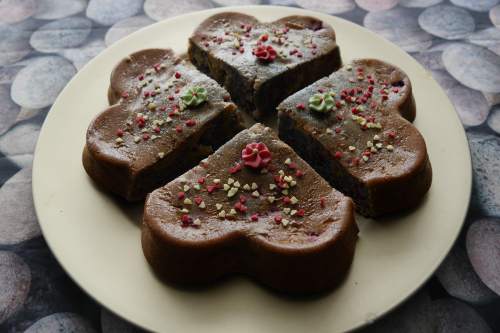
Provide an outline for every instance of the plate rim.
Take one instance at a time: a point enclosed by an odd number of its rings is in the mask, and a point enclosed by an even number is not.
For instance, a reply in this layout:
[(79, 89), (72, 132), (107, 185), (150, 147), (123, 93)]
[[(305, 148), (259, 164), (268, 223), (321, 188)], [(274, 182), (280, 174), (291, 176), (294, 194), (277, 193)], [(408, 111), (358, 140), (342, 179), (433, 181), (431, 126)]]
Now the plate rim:
[[(204, 15), (207, 17), (216, 13), (233, 11), (251, 15), (245, 11), (266, 8), (273, 11), (277, 10), (287, 11), (279, 16), (295, 15), (299, 13), (289, 13), (288, 9), (294, 12), (298, 11), (304, 15), (319, 17), (324, 16), (333, 17), (352, 27), (361, 28), (363, 32), (388, 43), (394, 46), (416, 66), (427, 73), (430, 72), (399, 46), (380, 35), (364, 27), (339, 16), (315, 11), (298, 7), (271, 5), (244, 5), (240, 6), (232, 6), (218, 7), (186, 13), (161, 20), (139, 29), (108, 46), (91, 59), (80, 69), (76, 73), (60, 92), (47, 113), (40, 130), (35, 149), (32, 167), (32, 193), (36, 216), (45, 242), (58, 263), (75, 284), (102, 307), (126, 321), (146, 330), (152, 329), (134, 319), (124, 317), (106, 304), (98, 295), (92, 294), (88, 287), (70, 270), (59, 252), (54, 251), (52, 240), (48, 235), (47, 226), (40, 222), (41, 209), (42, 201), (37, 191), (39, 182), (38, 177), (39, 152), (42, 140), (45, 135), (47, 125), (54, 113), (53, 110), (57, 108), (62, 95), (64, 95), (74, 81), (78, 81), (83, 74), (102, 56), (127, 43), (134, 37), (155, 26), (159, 26), (170, 21), (189, 19), (190, 16)], [(462, 152), (466, 154), (467, 165), (465, 165), (467, 178), (465, 180), (466, 203), (452, 240), (442, 258), (436, 261), (433, 268), (423, 280), (409, 293), (395, 302), (372, 318), (363, 320), (359, 322), (347, 331), (351, 332), (372, 324), (389, 314), (419, 291), (425, 283), (429, 280), (452, 249), (458, 238), (466, 220), (471, 201), (473, 178), (472, 158), (470, 151), (470, 147), (465, 130), (453, 104), (446, 95), (448, 101), (453, 109), (455, 121), (462, 126), (460, 135), (466, 149)], [(429, 78), (434, 81), (444, 93), (444, 90), (433, 77)]]

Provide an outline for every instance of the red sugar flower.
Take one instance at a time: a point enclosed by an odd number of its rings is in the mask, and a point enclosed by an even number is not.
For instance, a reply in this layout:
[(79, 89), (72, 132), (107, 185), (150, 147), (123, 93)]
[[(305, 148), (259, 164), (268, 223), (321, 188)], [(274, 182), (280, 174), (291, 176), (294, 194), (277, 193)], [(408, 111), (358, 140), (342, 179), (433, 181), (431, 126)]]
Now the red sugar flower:
[(268, 46), (260, 46), (256, 48), (253, 49), (253, 54), (262, 62), (273, 62), (275, 59), (277, 54), (273, 47), (270, 45), (266, 45)]
[(242, 158), (244, 162), (244, 165), (253, 168), (258, 169), (263, 168), (267, 166), (271, 160), (271, 154), (267, 147), (264, 143), (258, 143), (254, 142), (246, 145), (246, 147), (242, 151)]

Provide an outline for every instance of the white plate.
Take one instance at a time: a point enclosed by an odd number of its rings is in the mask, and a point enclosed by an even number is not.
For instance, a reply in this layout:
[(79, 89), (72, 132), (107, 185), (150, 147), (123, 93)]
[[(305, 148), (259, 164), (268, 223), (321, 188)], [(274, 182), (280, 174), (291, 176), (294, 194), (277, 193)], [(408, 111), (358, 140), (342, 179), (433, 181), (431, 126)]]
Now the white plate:
[(266, 22), (293, 14), (316, 16), (334, 27), (344, 61), (358, 57), (376, 57), (399, 66), (408, 74), (413, 84), (417, 108), (416, 125), (426, 139), (434, 174), (432, 187), (424, 203), (410, 214), (382, 223), (358, 217), (361, 231), (352, 268), (347, 279), (339, 289), (323, 297), (306, 300), (291, 300), (272, 294), (244, 278), (236, 278), (215, 287), (197, 291), (178, 290), (159, 282), (151, 272), (142, 254), (138, 214), (133, 209), (122, 207), (113, 199), (95, 188), (82, 167), (81, 156), (88, 124), (95, 115), (106, 107), (109, 75), (114, 65), (125, 56), (140, 49), (155, 47), (171, 47), (177, 52), (185, 52), (188, 38), (195, 27), (208, 16), (227, 9), (218, 9), (193, 13), (169, 19), (143, 29), (109, 47), (81, 70), (65, 88), (49, 112), (39, 137), (33, 169), (33, 188), (35, 205), (44, 236), (59, 262), (69, 274), (84, 290), (109, 309), (138, 325), (154, 331), (185, 332), (335, 332), (349, 330), (372, 321), (397, 305), (418, 289), (432, 274), (449, 251), (460, 230), (468, 206), (471, 184), (471, 168), (469, 150), (464, 132), (451, 104), (439, 86), (421, 66), (401, 49), (361, 27), (339, 18), (295, 8), (255, 6), (231, 9), (253, 15)]

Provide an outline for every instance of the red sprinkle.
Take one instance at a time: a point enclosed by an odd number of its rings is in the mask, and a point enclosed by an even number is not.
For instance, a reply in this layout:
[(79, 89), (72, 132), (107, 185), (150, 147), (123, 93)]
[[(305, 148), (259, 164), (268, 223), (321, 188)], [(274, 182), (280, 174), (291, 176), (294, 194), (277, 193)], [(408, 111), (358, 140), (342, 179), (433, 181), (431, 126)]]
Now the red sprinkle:
[(297, 172), (295, 173), (296, 177), (300, 178), (301, 177), (305, 174), (304, 173), (302, 170), (299, 169), (295, 171)]
[(324, 208), (326, 203), (326, 199), (325, 197), (321, 197), (320, 200), (320, 205), (323, 209)]
[(277, 215), (274, 217), (274, 221), (278, 224), (280, 224), (282, 220), (282, 216), (281, 215)]
[(335, 154), (335, 158), (337, 159), (341, 159), (343, 155), (341, 151), (336, 151)]
[(128, 92), (124, 92), (121, 94), (122, 98), (126, 98), (125, 99), (129, 97), (129, 93)]
[(336, 127), (335, 129), (335, 133), (339, 134), (340, 132), (341, 134), (342, 129), (340, 127)]
[(283, 203), (285, 204), (289, 204), (291, 203), (291, 199), (287, 196), (283, 197)]
[(305, 210), (303, 209), (299, 209), (296, 214), (296, 216), (303, 217), (305, 214)]
[(229, 168), (228, 171), (230, 174), (234, 174), (241, 170), (242, 169), (242, 165), (239, 163), (234, 166)]
[(194, 202), (197, 204), (195, 205), (200, 205), (203, 200), (200, 196), (196, 196), (194, 199)]
[(186, 120), (185, 124), (189, 127), (195, 126), (196, 125), (196, 121), (192, 119), (187, 119), (189, 120)]
[(192, 222), (192, 218), (187, 215), (188, 214), (183, 214), (181, 217), (182, 226), (185, 227), (189, 226)]
[(150, 137), (151, 136), (147, 133), (145, 133), (144, 132), (143, 137), (144, 140), (148, 140)]
[(304, 110), (305, 108), (305, 107), (304, 103), (298, 103), (296, 106), (296, 108), (300, 110)]
[(247, 200), (246, 196), (242, 195), (240, 195), (239, 200), (241, 203), (245, 203)]
[(200, 184), (204, 184), (205, 180), (205, 178), (204, 177), (201, 177), (196, 181)]
[(180, 72), (176, 72), (175, 74), (175, 78), (178, 79), (182, 76), (181, 75)]
[(217, 189), (217, 185), (208, 185), (207, 188), (207, 192), (210, 194), (216, 190)]
[(224, 95), (223, 98), (224, 101), (227, 102), (230, 100), (230, 96), (228, 95)]
[(262, 36), (261, 34), (260, 40), (265, 42), (266, 41), (268, 40), (269, 35), (267, 34), (263, 34)]
[(181, 125), (177, 125), (175, 128), (175, 129), (177, 133), (181, 133), (183, 130)]
[(155, 133), (160, 133), (161, 129), (159, 127), (155, 127), (154, 130)]
[(258, 214), (256, 213), (254, 214), (252, 214), (250, 218), (251, 220), (255, 222), (258, 221)]
[(119, 137), (122, 137), (124, 133), (125, 132), (121, 129), (119, 129), (116, 131), (116, 135)]
[(181, 192), (183, 191), (179, 192), (178, 192), (177, 196), (179, 200), (183, 200), (185, 197), (185, 192)]
[(141, 82), (144, 78), (144, 75), (141, 74), (141, 76), (140, 74), (138, 78)]

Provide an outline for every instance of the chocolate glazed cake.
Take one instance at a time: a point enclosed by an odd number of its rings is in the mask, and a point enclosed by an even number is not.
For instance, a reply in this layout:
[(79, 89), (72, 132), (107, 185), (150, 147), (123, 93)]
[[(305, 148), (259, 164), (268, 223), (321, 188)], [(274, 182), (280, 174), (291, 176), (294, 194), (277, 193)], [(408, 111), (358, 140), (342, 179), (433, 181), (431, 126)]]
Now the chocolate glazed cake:
[(423, 137), (411, 123), (414, 119), (416, 111), (409, 79), (400, 69), (378, 60), (363, 59), (354, 61), (331, 75), (320, 80), (289, 97), (279, 105), (279, 136), (289, 144), (323, 176), (331, 185), (353, 198), (360, 213), (367, 216), (377, 216), (401, 211), (415, 206), (421, 201), (431, 184), (432, 172)]
[(257, 119), (261, 119), (264, 115), (275, 114), (278, 103), (291, 94), (338, 69), (341, 64), (339, 48), (336, 43), (334, 30), (330, 26), (315, 18), (304, 16), (289, 16), (270, 23), (262, 23), (252, 16), (237, 13), (227, 12), (211, 16), (199, 25), (189, 40), (189, 57), (193, 64), (225, 86), (238, 106), (252, 114)]
[(83, 164), (89, 176), (105, 189), (130, 201), (143, 199), (146, 194), (189, 169), (229, 139), (240, 130), (235, 111), (236, 107), (230, 100), (229, 94), (213, 80), (201, 73), (191, 64), (180, 59), (167, 49), (147, 49), (133, 54), (119, 63), (113, 71), (108, 95), (111, 106), (102, 112), (93, 120), (88, 129), (83, 156)]
[(206, 284), (230, 274), (239, 273), (248, 275), (265, 285), (279, 291), (298, 294), (325, 291), (338, 285), (345, 276), (352, 262), (358, 230), (354, 218), (352, 201), (334, 189), (324, 180), (286, 144), (279, 140), (270, 128), (258, 124), (241, 132), (193, 169), (147, 196), (142, 229), (142, 245), (145, 256), (155, 272), (164, 280), (181, 285), (195, 285)]

